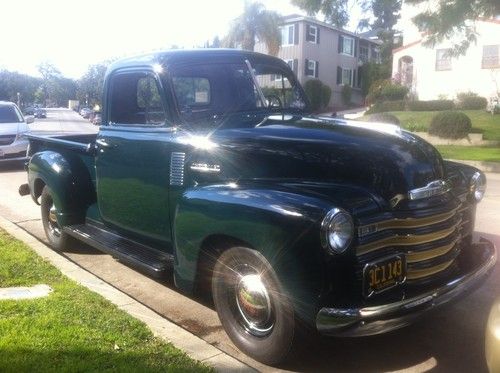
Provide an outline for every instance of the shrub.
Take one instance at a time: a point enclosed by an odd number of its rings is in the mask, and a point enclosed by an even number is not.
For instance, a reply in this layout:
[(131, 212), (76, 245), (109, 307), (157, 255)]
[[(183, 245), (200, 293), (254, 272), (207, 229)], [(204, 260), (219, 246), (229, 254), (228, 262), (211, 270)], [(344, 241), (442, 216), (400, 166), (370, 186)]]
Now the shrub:
[(455, 106), (453, 100), (437, 100), (421, 101), (417, 100), (415, 101), (408, 101), (407, 104), (408, 110), (413, 111), (437, 111), (452, 110)]
[(396, 111), (403, 111), (405, 110), (406, 102), (403, 100), (399, 100), (395, 101), (388, 101), (376, 103), (367, 110), (366, 114), (379, 113), (383, 112)]
[(331, 90), (328, 86), (323, 84), (319, 79), (313, 79), (307, 81), (304, 86), (305, 92), (310, 102), (311, 106), (311, 110), (314, 112), (318, 111), (326, 107), (330, 100), (331, 94)]
[(342, 101), (344, 105), (349, 106), (351, 103), (352, 93), (352, 89), (350, 85), (343, 85), (341, 91), (341, 95)]
[(466, 137), (471, 130), (472, 127), (470, 118), (464, 113), (456, 111), (445, 111), (436, 114), (432, 119), (429, 128), (428, 133), (442, 138), (453, 139), (460, 139)]
[(377, 113), (375, 114), (369, 115), (367, 119), (368, 121), (386, 123), (391, 124), (400, 125), (400, 121), (399, 120), (395, 115), (388, 113)]
[(473, 92), (463, 92), (457, 94), (457, 108), (465, 110), (480, 110), (485, 109), (488, 103), (487, 99), (478, 95)]
[(386, 101), (402, 100), (405, 98), (409, 91), (408, 87), (393, 82), (389, 79), (380, 80), (374, 81), (370, 87), (366, 100), (369, 104)]

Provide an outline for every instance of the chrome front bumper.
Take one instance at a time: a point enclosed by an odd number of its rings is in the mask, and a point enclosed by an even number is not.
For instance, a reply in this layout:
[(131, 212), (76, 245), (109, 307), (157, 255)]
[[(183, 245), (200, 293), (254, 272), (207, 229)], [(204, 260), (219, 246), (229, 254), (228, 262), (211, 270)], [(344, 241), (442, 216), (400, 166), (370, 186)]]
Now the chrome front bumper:
[(480, 243), (472, 245), (471, 249), (476, 251), (484, 259), (470, 271), (440, 287), (416, 296), (396, 302), (377, 306), (347, 309), (335, 308), (322, 308), (316, 316), (316, 326), (320, 334), (336, 336), (364, 336), (377, 334), (400, 328), (409, 324), (424, 313), (453, 300), (458, 298), (482, 283), (495, 265), (497, 258), (495, 246), (489, 241), (482, 239)]

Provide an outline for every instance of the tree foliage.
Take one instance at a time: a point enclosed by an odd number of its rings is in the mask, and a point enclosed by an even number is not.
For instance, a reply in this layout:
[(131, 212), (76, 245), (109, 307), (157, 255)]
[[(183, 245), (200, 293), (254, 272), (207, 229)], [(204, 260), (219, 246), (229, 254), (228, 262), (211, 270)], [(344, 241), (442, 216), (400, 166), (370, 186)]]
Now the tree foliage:
[(243, 49), (253, 51), (255, 46), (255, 42), (256, 38), (265, 43), (269, 54), (273, 55), (277, 55), (281, 44), (281, 35), (279, 27), (281, 18), (277, 12), (266, 10), (264, 6), (260, 3), (253, 3), (245, 2), (244, 12), (232, 22), (228, 33), (223, 42), (224, 46), (233, 48), (239, 44)]
[(0, 100), (17, 102), (17, 94), (19, 92), (21, 104), (26, 104), (36, 102), (42, 103), (42, 101), (36, 100), (35, 93), (41, 84), (41, 79), (16, 72), (11, 72), (3, 69), (0, 73)]
[(82, 105), (86, 104), (92, 107), (96, 105), (102, 106), (101, 99), (104, 81), (104, 77), (109, 63), (108, 62), (104, 62), (98, 64), (90, 65), (87, 70), (87, 71), (78, 82), (77, 97)]
[(319, 13), (323, 13), (325, 22), (331, 23), (333, 25), (340, 28), (344, 28), (349, 21), (349, 11), (348, 6), (349, 0), (292, 0), (291, 3), (296, 6), (306, 11), (309, 16), (313, 16)]
[(465, 53), (469, 46), (477, 40), (477, 34), (475, 28), (475, 21), (481, 17), (490, 18), (500, 15), (500, 0), (450, 0), (446, 1), (442, 0), (438, 2), (427, 0), (405, 0), (410, 4), (421, 6), (425, 10), (412, 19), (420, 31), (425, 33), (424, 45), (433, 46), (445, 40), (449, 39), (456, 40), (453, 46), (452, 54), (456, 56)]
[(69, 99), (74, 99), (76, 96), (76, 88), (77, 90), (76, 82), (72, 79), (64, 77), (56, 67), (47, 62), (42, 62), (38, 67), (39, 72), (42, 77), (42, 80), (40, 90), (37, 90), (37, 99), (45, 101), (42, 103), (48, 106), (66, 106)]

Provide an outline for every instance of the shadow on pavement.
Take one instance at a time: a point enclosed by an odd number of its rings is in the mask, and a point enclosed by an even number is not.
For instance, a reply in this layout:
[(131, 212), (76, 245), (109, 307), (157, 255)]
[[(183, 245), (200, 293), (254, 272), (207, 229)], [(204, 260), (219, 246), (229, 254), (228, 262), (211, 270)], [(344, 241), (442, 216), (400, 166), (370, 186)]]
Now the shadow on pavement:
[(0, 173), (3, 172), (20, 171), (24, 170), (24, 162), (26, 161), (22, 160), (24, 161), (1, 161), (0, 164)]

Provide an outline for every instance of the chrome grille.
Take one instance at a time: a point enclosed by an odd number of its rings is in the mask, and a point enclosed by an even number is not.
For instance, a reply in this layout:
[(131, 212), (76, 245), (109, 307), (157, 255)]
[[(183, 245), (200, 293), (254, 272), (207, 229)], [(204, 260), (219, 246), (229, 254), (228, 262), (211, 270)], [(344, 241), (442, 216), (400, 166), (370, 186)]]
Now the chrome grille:
[(467, 202), (454, 202), (452, 205), (418, 212), (411, 212), (413, 216), (405, 216), (401, 213), (397, 216), (385, 214), (362, 221), (358, 229), (360, 236), (356, 251), (358, 262), (357, 274), (361, 276), (362, 268), (369, 263), (392, 254), (401, 253), (405, 254), (407, 265), (407, 283), (426, 282), (451, 268), (459, 254), (463, 245), (463, 238), (472, 232), (473, 212), (473, 206)]
[(184, 171), (185, 157), (185, 153), (181, 152), (171, 152), (170, 169), (170, 185), (175, 186), (182, 186), (184, 183)]
[(9, 145), (13, 143), (15, 139), (15, 135), (0, 135), (0, 146), (5, 145)]

